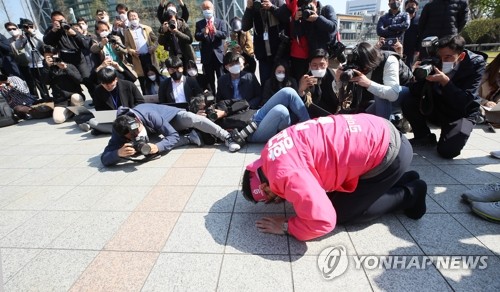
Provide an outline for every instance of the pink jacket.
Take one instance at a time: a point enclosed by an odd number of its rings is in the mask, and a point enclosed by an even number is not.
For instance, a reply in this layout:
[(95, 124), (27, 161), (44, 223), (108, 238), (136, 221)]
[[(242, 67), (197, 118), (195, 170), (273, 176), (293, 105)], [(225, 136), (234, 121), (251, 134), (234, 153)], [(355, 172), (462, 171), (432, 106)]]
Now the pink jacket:
[(261, 158), (246, 168), (254, 172), (261, 164), (264, 173), (267, 177), (272, 191), (293, 204), (297, 216), (289, 219), (289, 233), (300, 240), (309, 240), (326, 234), (333, 230), (336, 224), (336, 212), (325, 192), (339, 191), (346, 192), (353, 192), (357, 186), (359, 177), (380, 164), (385, 155), (389, 145), (390, 131), (387, 121), (373, 115), (360, 114), (356, 115), (333, 115), (307, 121), (285, 129), (270, 139), (261, 153)]

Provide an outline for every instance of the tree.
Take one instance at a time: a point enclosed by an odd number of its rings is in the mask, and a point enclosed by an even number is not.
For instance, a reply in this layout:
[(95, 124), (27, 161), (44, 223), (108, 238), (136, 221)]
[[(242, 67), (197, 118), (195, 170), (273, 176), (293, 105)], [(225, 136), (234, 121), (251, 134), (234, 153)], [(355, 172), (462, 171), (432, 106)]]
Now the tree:
[(469, 0), (469, 7), (471, 15), (471, 19), (477, 19), (485, 17), (497, 18), (500, 17), (500, 5), (498, 5), (498, 0)]
[(53, 4), (54, 8), (54, 12), (56, 10), (62, 12), (67, 18), (69, 15), (69, 10), (66, 4), (65, 0), (54, 0)]

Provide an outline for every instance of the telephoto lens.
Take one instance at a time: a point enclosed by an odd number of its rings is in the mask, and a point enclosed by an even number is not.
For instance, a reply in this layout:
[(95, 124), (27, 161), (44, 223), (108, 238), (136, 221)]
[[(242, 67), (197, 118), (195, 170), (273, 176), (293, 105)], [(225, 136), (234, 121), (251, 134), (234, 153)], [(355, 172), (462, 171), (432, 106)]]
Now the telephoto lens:
[(237, 131), (237, 129), (233, 130), (231, 134), (232, 137), (234, 141), (240, 145), (244, 145), (246, 142), (246, 138), (250, 135), (255, 132), (258, 126), (255, 122), (251, 122), (244, 128), (240, 131)]

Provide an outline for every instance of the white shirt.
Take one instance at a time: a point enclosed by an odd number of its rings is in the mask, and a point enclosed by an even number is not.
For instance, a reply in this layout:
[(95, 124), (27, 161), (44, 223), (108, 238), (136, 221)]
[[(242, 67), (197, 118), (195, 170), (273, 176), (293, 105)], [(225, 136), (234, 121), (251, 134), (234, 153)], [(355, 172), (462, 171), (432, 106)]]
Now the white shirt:
[(172, 79), (171, 78), (173, 94), (175, 101), (175, 103), (183, 103), (187, 102), (184, 91), (184, 85), (183, 87), (185, 80), (185, 76), (182, 76), (180, 80), (180, 82), (176, 82)]
[(148, 53), (148, 49), (147, 42), (143, 34), (143, 27), (139, 26), (135, 29), (130, 28), (130, 31), (134, 39), (136, 50), (139, 54), (146, 54)]
[[(399, 62), (396, 57), (391, 55), (387, 59), (383, 71), (383, 84), (379, 84), (373, 81), (370, 83), (372, 84), (366, 89), (375, 96), (393, 102), (397, 100), (400, 91), (399, 76)], [(371, 72), (366, 76), (371, 80)]]

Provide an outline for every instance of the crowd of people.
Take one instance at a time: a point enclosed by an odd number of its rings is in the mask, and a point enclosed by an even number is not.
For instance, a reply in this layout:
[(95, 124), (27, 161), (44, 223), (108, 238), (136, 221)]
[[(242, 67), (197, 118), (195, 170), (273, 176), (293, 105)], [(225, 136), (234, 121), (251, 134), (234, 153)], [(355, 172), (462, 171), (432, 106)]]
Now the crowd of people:
[[(52, 25), (43, 32), (30, 19), (21, 19), (19, 24), (8, 22), (3, 25), (11, 37), (0, 36), (1, 71), (0, 94), (20, 119), (34, 118), (30, 109), (41, 103), (52, 103), (53, 123), (63, 123), (72, 117), (81, 129), (94, 135), (112, 134), (101, 158), (103, 165), (110, 166), (143, 155), (147, 161), (180, 146), (224, 143), (231, 152), (238, 151), (246, 142), (267, 143), (261, 158), (247, 167), (243, 180), (244, 196), (251, 201), (278, 201), (285, 199), (294, 204), (297, 215), (289, 220), (265, 218), (256, 224), (262, 232), (289, 233), (299, 239), (311, 239), (330, 232), (336, 223), (372, 219), (384, 213), (402, 208), (410, 218), (418, 219), (425, 214), (426, 185), (415, 172), (408, 172), (413, 147), (435, 146), (439, 155), (448, 159), (457, 157), (467, 142), (475, 124), (484, 121), (482, 107), (493, 108), (500, 100), (500, 56), (486, 67), (484, 54), (466, 49), (464, 39), (459, 34), (467, 22), (468, 6), (465, 0), (435, 0), (426, 5), (418, 17), (419, 0), (388, 0), (389, 11), (380, 18), (377, 24), (378, 44), (363, 42), (346, 48), (341, 43), (336, 15), (332, 5), (322, 5), (320, 1), (248, 0), (242, 18), (236, 17), (227, 22), (215, 15), (214, 3), (204, 0), (200, 6), (203, 18), (190, 27), (188, 7), (180, 0), (178, 4), (161, 0), (156, 14), (161, 27), (157, 31), (142, 23), (138, 12), (121, 3), (116, 6), (116, 16), (113, 21), (106, 10), (96, 10), (94, 28), (89, 28), (84, 17), (71, 24), (60, 10), (51, 12)], [(81, 85), (86, 88), (96, 111), (115, 110), (118, 118), (112, 123), (102, 123), (91, 115), (77, 115), (67, 107), (84, 106), (86, 97)], [(413, 131), (413, 138), (407, 141), (394, 117), (401, 113)], [(160, 44), (168, 53), (168, 59), (160, 65), (155, 52)], [(202, 72), (198, 71), (193, 41), (200, 43)], [(429, 130), (428, 121), (441, 129), (439, 138)]]

